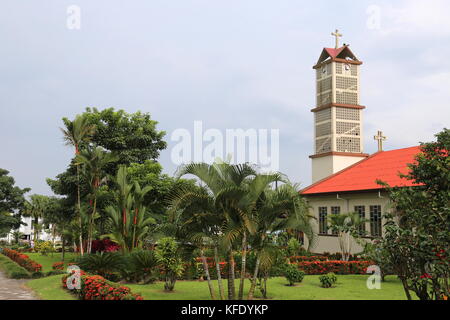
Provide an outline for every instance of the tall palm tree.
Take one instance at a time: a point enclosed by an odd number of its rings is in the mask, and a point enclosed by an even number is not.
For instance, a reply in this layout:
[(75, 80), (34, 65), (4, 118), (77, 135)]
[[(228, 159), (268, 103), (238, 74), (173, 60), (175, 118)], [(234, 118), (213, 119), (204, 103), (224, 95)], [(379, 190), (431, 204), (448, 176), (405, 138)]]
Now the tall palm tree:
[[(234, 251), (236, 247), (236, 242), (243, 233), (243, 230), (250, 227), (249, 220), (246, 215), (244, 210), (240, 210), (238, 205), (239, 201), (245, 193), (245, 183), (257, 174), (255, 169), (248, 164), (234, 165), (222, 162), (218, 163), (211, 165), (203, 163), (185, 165), (180, 167), (177, 173), (177, 177), (181, 177), (187, 175), (192, 175), (197, 178), (204, 189), (204, 195), (196, 195), (190, 189), (182, 190), (172, 198), (172, 205), (177, 209), (179, 204), (191, 198), (197, 201), (203, 197), (204, 207), (208, 209), (210, 213), (217, 217), (215, 223), (205, 230), (212, 239), (218, 239), (212, 242), (217, 244), (214, 249), (217, 253), (217, 246), (222, 247), (227, 254), (228, 274), (228, 299), (232, 300), (235, 299), (235, 270)], [(220, 268), (217, 268), (218, 277), (220, 280)], [(216, 267), (220, 261), (216, 260)]]
[[(74, 147), (75, 151), (75, 157), (79, 154), (82, 144), (86, 143), (90, 141), (95, 131), (95, 126), (89, 124), (86, 116), (82, 115), (77, 115), (73, 121), (66, 119), (64, 121), (66, 128), (60, 128), (63, 134), (63, 137), (66, 144)], [(77, 209), (79, 228), (82, 229), (81, 205), (80, 186), (80, 172), (79, 165), (75, 164), (77, 173), (77, 201), (76, 205)], [(84, 255), (82, 232), (80, 232), (79, 237), (80, 254)]]
[(88, 147), (82, 149), (75, 159), (77, 165), (81, 164), (83, 165), (82, 172), (89, 185), (90, 193), (90, 204), (92, 209), (88, 224), (87, 253), (91, 253), (92, 246), (94, 222), (97, 211), (97, 194), (100, 187), (106, 180), (105, 168), (107, 164), (117, 160), (117, 156), (113, 153), (107, 152), (102, 148), (98, 146)]
[(297, 187), (290, 184), (284, 184), (276, 189), (266, 188), (264, 192), (260, 196), (255, 206), (254, 219), (257, 226), (257, 231), (251, 239), (251, 245), (256, 251), (256, 261), (250, 288), (248, 294), (248, 299), (252, 301), (260, 266), (261, 265), (269, 262), (263, 261), (272, 257), (270, 252), (273, 247), (272, 241), (268, 235), (289, 229), (293, 230), (302, 231), (308, 238), (311, 245), (314, 243), (316, 238), (311, 223), (313, 217), (309, 215), (308, 207), (299, 194)]

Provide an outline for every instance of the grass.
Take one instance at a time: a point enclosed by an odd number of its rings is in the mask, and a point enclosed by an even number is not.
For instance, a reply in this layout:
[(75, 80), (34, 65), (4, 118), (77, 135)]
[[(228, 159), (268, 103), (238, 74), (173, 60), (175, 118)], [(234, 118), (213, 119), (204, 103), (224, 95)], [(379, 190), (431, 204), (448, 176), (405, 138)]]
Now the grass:
[[(25, 254), (29, 256), (29, 258), (38, 263), (42, 265), (42, 272), (47, 272), (52, 271), (52, 265), (56, 262), (60, 262), (61, 260), (61, 253), (51, 253), (46, 256), (42, 255), (39, 253), (27, 253)], [(77, 257), (77, 253), (65, 253), (65, 262), (72, 262), (73, 259)]]
[[(320, 287), (319, 276), (312, 276), (310, 275), (305, 277), (302, 283), (294, 287), (290, 287), (286, 286), (287, 282), (285, 278), (273, 278), (268, 281), (268, 295), (270, 299), (277, 300), (407, 300), (401, 283), (395, 276), (387, 277), (385, 282), (381, 284), (381, 290), (369, 290), (366, 285), (368, 276), (362, 275), (338, 275), (338, 280), (335, 287), (327, 289)], [(127, 285), (135, 293), (141, 293), (144, 299), (155, 300), (205, 300), (210, 299), (207, 282), (189, 281), (177, 281), (174, 293), (167, 293), (163, 291), (164, 283), (160, 282), (150, 285)], [(261, 296), (258, 289), (255, 292), (255, 298), (260, 298)], [(246, 286), (246, 293), (251, 283), (247, 279)], [(214, 285), (217, 289), (217, 281), (214, 281)], [(236, 288), (238, 288), (238, 283), (236, 280)]]
[[(405, 300), (406, 298), (400, 281), (394, 276), (390, 276), (386, 278), (387, 281), (381, 284), (381, 290), (369, 290), (366, 286), (367, 275), (338, 275), (338, 281), (335, 287), (326, 289), (320, 287), (319, 276), (305, 276), (303, 282), (294, 287), (290, 287), (286, 286), (287, 282), (285, 278), (273, 278), (268, 281), (268, 296), (274, 300)], [(202, 282), (196, 281), (177, 281), (174, 292), (170, 293), (163, 292), (164, 282), (159, 282), (149, 285), (140, 285), (132, 284), (126, 286), (130, 287), (133, 293), (140, 293), (147, 300), (209, 300), (210, 298), (206, 280)], [(29, 281), (27, 285), (35, 291), (42, 299), (51, 300), (72, 300), (76, 298), (61, 287), (61, 275), (48, 277)], [(261, 298), (258, 288), (255, 293), (255, 298)], [(246, 282), (246, 289), (248, 290), (250, 283), (248, 279)], [(215, 288), (217, 288), (217, 281), (214, 281)], [(238, 288), (238, 281), (236, 281), (236, 288)]]
[(56, 276), (51, 276), (33, 280), (27, 282), (26, 286), (32, 289), (40, 299), (45, 300), (77, 300), (75, 296), (71, 294), (66, 290), (62, 289), (61, 275), (54, 275)]
[(15, 262), (2, 254), (0, 254), (0, 270), (4, 272), (8, 278), (19, 279), (25, 279), (30, 278), (30, 273), (25, 269)]

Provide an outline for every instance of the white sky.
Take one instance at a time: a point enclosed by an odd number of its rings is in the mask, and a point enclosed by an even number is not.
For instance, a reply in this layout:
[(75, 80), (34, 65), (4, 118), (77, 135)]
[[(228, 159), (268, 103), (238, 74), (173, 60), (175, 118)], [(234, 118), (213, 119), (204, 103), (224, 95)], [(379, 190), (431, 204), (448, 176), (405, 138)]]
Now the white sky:
[[(280, 170), (305, 187), (310, 181), (310, 156), (313, 148), (313, 116), (309, 111), (314, 105), (314, 73), (312, 68), (324, 46), (332, 47), (334, 43), (330, 33), (337, 28), (344, 34), (343, 40), (364, 63), (362, 67), (362, 104), (368, 107), (365, 112), (365, 152), (376, 152), (376, 142), (372, 139), (376, 130), (383, 130), (388, 137), (386, 149), (407, 147), (433, 139), (433, 135), (450, 124), (450, 2), (445, 0), (361, 1), (327, 1), (223, 0), (81, 1), (49, 0), (31, 1), (3, 0), (0, 13), (0, 167), (9, 170), (21, 187), (31, 187), (33, 193), (51, 194), (44, 178), (53, 177), (66, 169), (72, 151), (64, 146), (59, 129), (64, 116), (72, 118), (89, 106), (101, 108), (113, 107), (131, 112), (139, 110), (150, 113), (160, 123), (158, 128), (167, 131), (168, 149), (162, 153), (160, 160), (166, 172), (172, 174), (176, 168), (170, 158), (171, 147), (170, 134), (179, 127), (193, 130), (194, 120), (201, 120), (205, 129), (280, 129)], [(70, 30), (66, 28), (67, 7), (74, 4), (81, 8), (81, 30)]]

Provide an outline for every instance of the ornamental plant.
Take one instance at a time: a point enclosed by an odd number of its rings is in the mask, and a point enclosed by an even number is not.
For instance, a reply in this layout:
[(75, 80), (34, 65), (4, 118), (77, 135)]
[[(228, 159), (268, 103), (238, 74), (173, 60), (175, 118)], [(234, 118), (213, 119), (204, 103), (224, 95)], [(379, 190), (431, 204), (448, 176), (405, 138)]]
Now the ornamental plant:
[(305, 275), (304, 271), (299, 270), (297, 266), (293, 264), (287, 264), (284, 271), (284, 275), (289, 282), (289, 286), (294, 286), (296, 282), (297, 283), (301, 283), (302, 282)]
[(163, 238), (159, 241), (155, 250), (155, 256), (161, 267), (164, 275), (165, 281), (165, 285), (164, 287), (165, 291), (173, 291), (177, 278), (182, 275), (183, 269), (183, 265), (182, 261), (179, 256), (178, 251), (178, 246), (174, 238), (166, 237), (168, 238)]
[(319, 279), (323, 288), (331, 288), (337, 281), (337, 276), (333, 273), (328, 273), (328, 274), (320, 276)]
[(55, 262), (52, 266), (52, 270), (60, 270), (60, 271), (64, 270), (64, 267), (65, 263), (63, 262)]
[[(76, 289), (71, 292), (77, 294), (80, 300), (143, 300), (143, 297), (141, 295), (132, 293), (130, 288), (108, 281), (104, 278), (98, 275), (91, 275), (85, 274), (82, 270), (81, 275), (81, 288), (78, 290)], [(67, 289), (67, 279), (69, 278), (69, 274), (62, 277), (63, 288)]]
[(3, 248), (2, 253), (14, 261), (27, 270), (32, 273), (40, 273), (42, 270), (42, 265), (30, 259), (28, 256), (17, 251), (6, 248)]
[(35, 251), (39, 252), (40, 254), (45, 256), (49, 254), (50, 253), (55, 252), (55, 250), (52, 242), (50, 241), (40, 241), (35, 244)]

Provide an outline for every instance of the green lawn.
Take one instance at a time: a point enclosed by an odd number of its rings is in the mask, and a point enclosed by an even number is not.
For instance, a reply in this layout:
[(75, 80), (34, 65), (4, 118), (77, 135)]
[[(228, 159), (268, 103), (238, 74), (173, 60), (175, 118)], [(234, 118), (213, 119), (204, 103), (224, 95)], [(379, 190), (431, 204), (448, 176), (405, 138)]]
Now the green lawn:
[(72, 295), (66, 290), (62, 289), (61, 275), (56, 275), (54, 276), (46, 277), (33, 280), (27, 282), (26, 286), (32, 289), (36, 293), (38, 297), (44, 300), (76, 300), (76, 297)]
[[(382, 284), (381, 290), (369, 290), (366, 286), (366, 281), (369, 276), (361, 275), (338, 275), (338, 282), (335, 288), (325, 289), (320, 287), (319, 283), (318, 276), (306, 276), (302, 284), (295, 287), (287, 287), (285, 278), (276, 278), (269, 280), (268, 287), (269, 298), (276, 300), (406, 300), (405, 296), (401, 283), (395, 276), (387, 277), (387, 281)], [(163, 291), (164, 284), (161, 282), (149, 285), (128, 285), (134, 293), (141, 293), (146, 300), (205, 300), (209, 299), (209, 293), (206, 281), (202, 282), (196, 281), (177, 281), (174, 293), (167, 293)], [(55, 300), (65, 300), (69, 298), (74, 299), (71, 295), (61, 288), (61, 275), (41, 279), (31, 280), (26, 284), (31, 288), (35, 290), (42, 299)], [(248, 289), (250, 283), (247, 279), (246, 288)], [(260, 297), (258, 290), (256, 292), (256, 298)], [(217, 289), (217, 283), (215, 280), (214, 284)], [(236, 283), (238, 289), (238, 280)]]
[[(43, 272), (47, 272), (52, 271), (52, 265), (56, 262), (60, 262), (61, 260), (61, 253), (55, 253), (51, 254), (51, 253), (46, 256), (42, 255), (39, 253), (26, 253), (30, 258), (31, 259), (42, 265), (42, 270)], [(65, 262), (71, 262), (77, 255), (78, 254), (72, 253), (65, 253)]]

